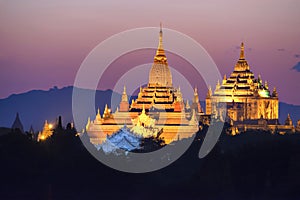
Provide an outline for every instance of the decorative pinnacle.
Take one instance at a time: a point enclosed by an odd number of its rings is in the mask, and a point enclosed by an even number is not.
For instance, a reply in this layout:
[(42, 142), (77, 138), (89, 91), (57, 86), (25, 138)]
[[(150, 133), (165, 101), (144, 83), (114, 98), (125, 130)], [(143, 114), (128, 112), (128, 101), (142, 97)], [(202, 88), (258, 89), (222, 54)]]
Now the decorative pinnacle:
[(122, 100), (121, 98), (122, 102), (128, 102), (128, 99), (126, 91), (126, 86), (124, 85), (123, 93), (122, 96)]
[(158, 49), (163, 49), (162, 42), (163, 33), (162, 30), (162, 23), (160, 23), (160, 27), (159, 38), (159, 44)]
[(162, 33), (162, 22), (160, 22), (160, 33)]
[(123, 94), (126, 94), (126, 86), (124, 84)]
[(240, 49), (240, 59), (245, 59), (244, 50), (244, 44), (242, 41)]
[(162, 29), (162, 23), (160, 23), (159, 41), (158, 47), (156, 53), (155, 57), (154, 58), (154, 62), (157, 63), (163, 64), (167, 64), (167, 59), (164, 51), (162, 38), (163, 34)]
[(104, 113), (108, 113), (108, 105), (106, 103)]

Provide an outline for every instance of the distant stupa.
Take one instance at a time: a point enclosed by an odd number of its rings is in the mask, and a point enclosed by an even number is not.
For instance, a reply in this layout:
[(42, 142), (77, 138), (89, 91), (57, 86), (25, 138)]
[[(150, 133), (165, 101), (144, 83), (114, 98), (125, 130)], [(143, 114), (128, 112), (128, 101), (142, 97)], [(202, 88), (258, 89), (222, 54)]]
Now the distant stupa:
[(17, 112), (16, 117), (12, 126), (13, 131), (14, 130), (18, 130), (22, 132), (23, 134), (24, 132), (23, 125), (22, 124), (19, 116), (19, 112), (18, 114)]

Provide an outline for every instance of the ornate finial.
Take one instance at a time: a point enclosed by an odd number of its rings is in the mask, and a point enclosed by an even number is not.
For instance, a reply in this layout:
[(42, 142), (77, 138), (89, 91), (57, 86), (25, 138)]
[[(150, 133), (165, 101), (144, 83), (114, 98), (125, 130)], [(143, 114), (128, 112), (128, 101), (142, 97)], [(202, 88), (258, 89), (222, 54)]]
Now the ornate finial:
[(227, 80), (227, 77), (225, 73), (222, 81), (223, 86), (226, 82)]
[(240, 59), (245, 59), (244, 52), (244, 44), (242, 41), (240, 49)]
[(194, 103), (198, 103), (199, 101), (198, 93), (197, 88), (198, 87), (195, 87), (194, 92), (193, 104)]
[(108, 105), (106, 103), (105, 108), (103, 115), (104, 115), (109, 113), (108, 109)]
[(190, 109), (189, 100), (187, 100), (186, 103), (186, 108), (187, 110)]
[(285, 125), (289, 125), (292, 126), (293, 124), (292, 120), (289, 113), (288, 112), (287, 119), (285, 121)]
[(268, 84), (268, 82), (266, 80), (264, 85), (267, 90), (269, 89)]
[(273, 98), (274, 97), (278, 97), (278, 94), (275, 86), (272, 93)]
[(258, 77), (258, 81), (261, 85), (262, 81), (261, 76), (259, 73)]
[(220, 81), (219, 80), (217, 81), (216, 90), (217, 90), (221, 88)]
[(88, 130), (91, 123), (90, 117), (89, 116), (87, 121), (86, 128), (86, 132)]
[(154, 58), (154, 62), (156, 63), (167, 64), (167, 58), (166, 58), (163, 46), (162, 36), (163, 37), (162, 27), (162, 23), (160, 23), (159, 41), (158, 47), (156, 53), (155, 57)]
[(159, 44), (158, 49), (162, 49), (161, 50), (163, 49), (162, 40), (163, 35), (162, 28), (162, 23), (160, 23), (160, 27), (159, 38)]
[(98, 107), (97, 112), (96, 119), (97, 121), (101, 120), (100, 109)]
[(122, 102), (128, 102), (128, 99), (126, 91), (126, 87), (124, 84), (123, 94), (122, 95), (122, 99), (121, 97)]
[(142, 114), (145, 114), (145, 108), (143, 103)]
[(160, 22), (160, 33), (162, 33), (162, 22)]
[(210, 85), (207, 93), (207, 98), (210, 98), (212, 95), (212, 89)]

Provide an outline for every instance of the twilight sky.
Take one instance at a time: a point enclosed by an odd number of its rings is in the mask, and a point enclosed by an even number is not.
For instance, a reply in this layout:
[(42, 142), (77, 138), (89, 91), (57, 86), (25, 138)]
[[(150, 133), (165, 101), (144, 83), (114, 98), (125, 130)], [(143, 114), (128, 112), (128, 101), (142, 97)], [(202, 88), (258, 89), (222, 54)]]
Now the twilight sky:
[[(246, 57), (251, 68), (255, 75), (261, 74), (263, 80), (267, 80), (270, 88), (277, 87), (281, 101), (300, 105), (300, 14), (300, 0), (254, 0), (250, 1), (230, 0), (192, 0), (188, 1), (176, 0), (154, 0), (150, 1), (130, 0), (28, 0), (0, 0), (0, 98), (4, 98), (14, 93), (19, 93), (34, 89), (47, 89), (55, 85), (61, 87), (73, 84), (76, 73), (83, 60), (92, 49), (102, 41), (114, 34), (133, 28), (158, 26), (161, 20), (165, 27), (182, 32), (193, 38), (203, 46), (215, 61), (222, 74), (230, 74), (239, 55), (237, 47), (241, 41), (245, 41), (246, 51)], [(146, 51), (150, 57), (143, 55), (136, 58), (146, 62), (153, 59), (154, 53)], [(202, 101), (208, 89), (199, 88), (200, 97)], [(126, 62), (125, 57), (121, 60)]]

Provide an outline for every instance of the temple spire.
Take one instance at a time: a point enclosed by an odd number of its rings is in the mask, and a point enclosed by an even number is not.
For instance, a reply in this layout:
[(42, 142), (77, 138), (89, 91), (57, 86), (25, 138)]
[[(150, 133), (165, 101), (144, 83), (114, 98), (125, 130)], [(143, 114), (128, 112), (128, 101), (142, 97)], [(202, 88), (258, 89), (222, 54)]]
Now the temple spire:
[(168, 65), (167, 64), (167, 59), (164, 51), (163, 44), (163, 40), (162, 23), (160, 23), (159, 41), (158, 47), (156, 53), (155, 57), (154, 58), (154, 63), (159, 63)]
[(244, 60), (245, 59), (244, 50), (244, 44), (242, 41), (240, 48), (240, 60)]
[(158, 49), (163, 49), (162, 42), (163, 33), (162, 30), (162, 24), (160, 21), (160, 26), (159, 39), (159, 44)]
[(19, 113), (17, 112), (15, 120), (12, 126), (13, 131), (14, 130), (18, 130), (22, 133), (24, 133), (24, 131), (22, 123), (19, 116)]
[(241, 71), (250, 70), (250, 68), (245, 58), (245, 51), (244, 44), (242, 41), (240, 48), (240, 56), (235, 66), (234, 70), (237, 71)]
[(128, 102), (128, 98), (126, 90), (126, 86), (124, 84), (124, 87), (122, 95), (122, 102)]
[(100, 109), (99, 107), (97, 110), (96, 121), (100, 121), (101, 120)]

